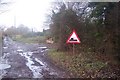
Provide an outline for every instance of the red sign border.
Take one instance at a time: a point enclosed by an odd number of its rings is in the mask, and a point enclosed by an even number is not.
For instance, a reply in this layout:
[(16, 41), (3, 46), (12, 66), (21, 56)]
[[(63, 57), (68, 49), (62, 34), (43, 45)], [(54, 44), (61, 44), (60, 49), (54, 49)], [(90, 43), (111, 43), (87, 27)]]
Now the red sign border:
[[(66, 43), (68, 44), (72, 43), (73, 44), (77, 44), (81, 43), (80, 39), (77, 34), (75, 30), (72, 30), (74, 31), (70, 34), (69, 38), (68, 38)], [(71, 37), (74, 32), (76, 36), (80, 42), (69, 42), (70, 38)]]

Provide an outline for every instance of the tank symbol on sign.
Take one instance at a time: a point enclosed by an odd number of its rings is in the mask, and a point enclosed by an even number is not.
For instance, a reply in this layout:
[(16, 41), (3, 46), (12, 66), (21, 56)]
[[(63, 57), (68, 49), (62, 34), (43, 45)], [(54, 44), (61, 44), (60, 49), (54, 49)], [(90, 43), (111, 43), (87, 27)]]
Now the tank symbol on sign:
[(70, 41), (77, 41), (77, 39), (71, 38)]

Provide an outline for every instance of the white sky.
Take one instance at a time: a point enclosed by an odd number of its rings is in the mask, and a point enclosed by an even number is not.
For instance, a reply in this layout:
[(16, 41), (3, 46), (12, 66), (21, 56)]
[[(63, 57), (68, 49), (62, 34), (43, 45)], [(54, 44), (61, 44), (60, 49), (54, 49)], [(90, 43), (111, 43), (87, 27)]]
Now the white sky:
[[(16, 22), (16, 26), (21, 25), (19, 24), (24, 24), (24, 25), (29, 27), (30, 28), (34, 28), (34, 30), (38, 31), (42, 31), (43, 29), (43, 23), (45, 20), (46, 12), (47, 14), (49, 7), (50, 9), (50, 5), (49, 0), (41, 0), (43, 1), (39, 0), (15, 0), (15, 3), (11, 6), (10, 11), (0, 14), (0, 25), (7, 25), (5, 26), (10, 27), (15, 24), (13, 23)], [(45, 25), (44, 28), (46, 28)]]

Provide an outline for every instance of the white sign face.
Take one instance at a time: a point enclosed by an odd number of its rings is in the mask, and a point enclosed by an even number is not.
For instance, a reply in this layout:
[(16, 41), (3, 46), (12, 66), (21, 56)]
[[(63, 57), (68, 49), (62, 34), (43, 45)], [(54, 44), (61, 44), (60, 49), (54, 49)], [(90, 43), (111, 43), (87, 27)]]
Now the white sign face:
[(74, 29), (72, 33), (70, 36), (67, 41), (67, 43), (80, 43), (80, 40), (77, 35)]

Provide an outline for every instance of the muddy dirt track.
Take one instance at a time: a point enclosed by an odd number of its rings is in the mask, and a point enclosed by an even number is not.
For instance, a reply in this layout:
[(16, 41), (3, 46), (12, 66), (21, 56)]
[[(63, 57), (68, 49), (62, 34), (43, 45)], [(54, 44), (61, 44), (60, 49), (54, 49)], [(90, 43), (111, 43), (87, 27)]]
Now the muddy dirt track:
[(62, 69), (61, 69), (50, 62), (45, 55), (46, 53), (47, 55), (47, 50), (49, 50), (49, 48), (44, 44), (26, 44), (14, 41), (12, 39), (8, 38), (6, 38), (5, 40), (4, 38), (3, 54), (4, 54), (3, 58), (7, 61), (5, 62), (11, 66), (12, 67), (2, 70), (6, 73), (1, 77), (6, 78), (67, 78), (70, 76)]

